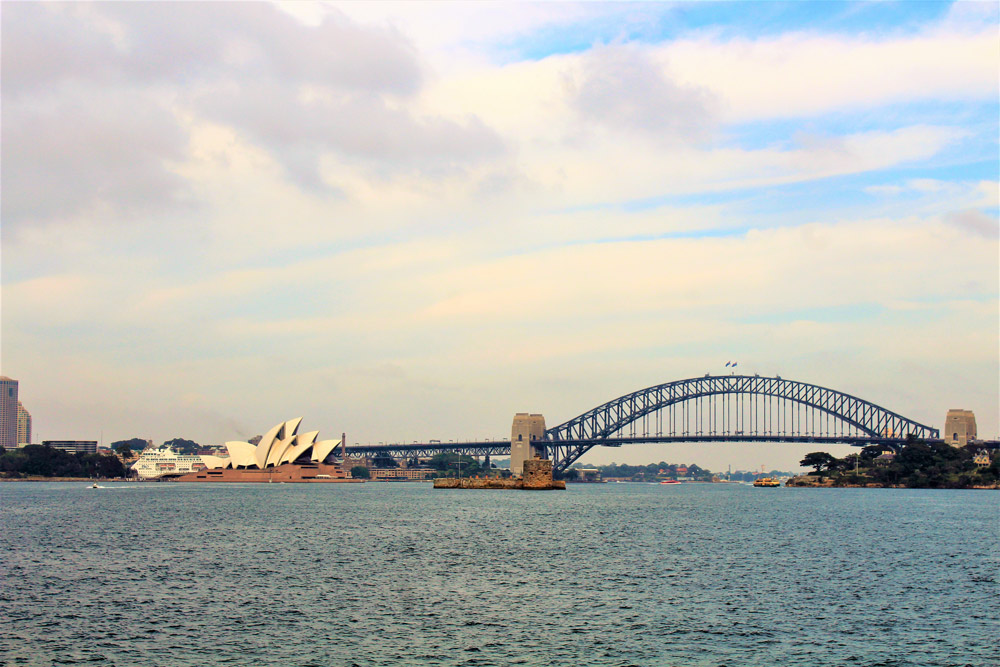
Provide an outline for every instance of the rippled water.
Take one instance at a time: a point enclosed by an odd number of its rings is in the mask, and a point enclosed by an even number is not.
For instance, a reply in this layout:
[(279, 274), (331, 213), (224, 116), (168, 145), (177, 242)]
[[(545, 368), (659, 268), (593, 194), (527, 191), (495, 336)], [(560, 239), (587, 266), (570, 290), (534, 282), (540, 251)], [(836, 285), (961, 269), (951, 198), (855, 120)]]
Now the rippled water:
[(0, 484), (2, 519), (0, 582), (1, 663), (12, 665), (638, 665), (996, 665), (1000, 494), (990, 492), (841, 489), (762, 489), (733, 485), (573, 485), (567, 492), (435, 491), (426, 484), (302, 485), (113, 484), (94, 491), (80, 483)]

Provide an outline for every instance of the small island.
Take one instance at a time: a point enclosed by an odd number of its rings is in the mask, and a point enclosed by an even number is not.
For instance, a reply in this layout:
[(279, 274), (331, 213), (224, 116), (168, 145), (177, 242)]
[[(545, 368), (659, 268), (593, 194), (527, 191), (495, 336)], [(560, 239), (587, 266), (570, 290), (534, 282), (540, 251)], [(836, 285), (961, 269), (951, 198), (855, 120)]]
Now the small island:
[(567, 484), (563, 481), (553, 479), (552, 461), (545, 459), (530, 459), (523, 462), (523, 475), (519, 477), (491, 477), (439, 478), (435, 479), (433, 485), (435, 489), (488, 489), (511, 490), (565, 490)]
[(988, 451), (975, 443), (958, 448), (942, 442), (926, 442), (914, 439), (897, 449), (886, 445), (870, 445), (843, 458), (837, 458), (825, 452), (814, 452), (806, 455), (799, 465), (815, 468), (810, 473), (792, 478), (785, 485), (791, 487), (914, 488), (969, 489), (1000, 489), (1000, 450)]

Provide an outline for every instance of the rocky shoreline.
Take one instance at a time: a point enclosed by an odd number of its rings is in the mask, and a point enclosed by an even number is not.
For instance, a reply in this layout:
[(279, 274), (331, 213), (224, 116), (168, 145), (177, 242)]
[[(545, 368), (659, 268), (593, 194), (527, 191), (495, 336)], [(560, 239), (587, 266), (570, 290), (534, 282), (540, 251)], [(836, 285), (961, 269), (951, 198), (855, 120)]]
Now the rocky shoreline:
[(910, 487), (900, 484), (885, 484), (876, 482), (854, 483), (837, 477), (829, 476), (802, 475), (790, 478), (785, 484), (786, 487), (815, 488), (884, 488), (891, 489), (914, 488), (942, 488), (992, 490), (1000, 489), (1000, 484), (988, 485), (978, 485), (967, 487)]

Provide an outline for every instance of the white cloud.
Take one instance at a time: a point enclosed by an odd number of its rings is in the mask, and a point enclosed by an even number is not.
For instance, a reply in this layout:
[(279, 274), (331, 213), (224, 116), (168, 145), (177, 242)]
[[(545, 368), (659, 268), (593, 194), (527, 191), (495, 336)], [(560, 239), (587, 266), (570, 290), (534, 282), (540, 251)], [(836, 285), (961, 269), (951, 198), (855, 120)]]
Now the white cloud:
[(973, 30), (932, 29), (914, 36), (896, 35), (886, 37), (825, 35), (818, 33), (792, 33), (764, 39), (719, 39), (709, 35), (695, 39), (683, 39), (656, 49), (659, 57), (668, 59), (679, 83), (704, 87), (721, 100), (720, 113), (727, 122), (741, 122), (816, 115), (848, 109), (867, 109), (893, 104), (941, 99), (988, 100), (995, 96), (997, 76), (997, 46), (995, 26), (978, 26)]
[[(305, 25), (271, 8), (186, 7), (171, 17), (133, 5), (4, 7), (4, 372), (19, 377), (43, 433), (97, 427), (100, 412), (114, 437), (189, 437), (212, 442), (254, 432), (295, 412), (323, 431), (344, 428), (359, 440), (503, 435), (515, 410), (542, 410), (553, 424), (635, 388), (719, 369), (719, 360), (739, 355), (742, 367), (841, 388), (936, 424), (947, 407), (982, 407), (981, 430), (996, 431), (997, 311), (996, 181), (947, 181), (927, 166), (962, 158), (982, 129), (962, 116), (937, 125), (902, 109), (866, 130), (830, 129), (822, 115), (843, 109), (873, 118), (891, 103), (996, 100), (995, 36), (963, 18), (912, 35), (850, 36), (801, 33), (754, 39), (691, 33), (662, 44), (617, 43), (534, 61), (497, 61), (507, 44), (477, 42), (620, 10), (616, 5), (444, 6), (416, 9), (378, 4), (319, 9)], [(790, 135), (740, 147), (727, 138), (727, 123), (806, 118)], [(758, 200), (783, 196), (779, 185), (809, 183), (819, 212), (757, 208)], [(840, 175), (870, 196), (841, 204), (826, 185)], [(11, 236), (10, 212), (72, 221), (71, 225), (24, 224)], [(51, 61), (30, 62), (47, 44)]]

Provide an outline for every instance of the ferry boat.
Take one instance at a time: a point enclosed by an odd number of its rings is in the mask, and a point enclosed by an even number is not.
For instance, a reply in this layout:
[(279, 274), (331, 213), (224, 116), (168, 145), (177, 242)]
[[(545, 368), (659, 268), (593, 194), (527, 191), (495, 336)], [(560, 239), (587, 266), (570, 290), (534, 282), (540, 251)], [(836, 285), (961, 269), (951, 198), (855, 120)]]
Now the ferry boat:
[(178, 454), (168, 447), (154, 448), (146, 448), (132, 467), (140, 479), (153, 479), (167, 475), (174, 476), (198, 471), (207, 468), (201, 456), (195, 455)]
[(755, 479), (753, 483), (753, 487), (778, 487), (781, 485), (778, 480), (770, 477), (760, 477), (762, 478)]

